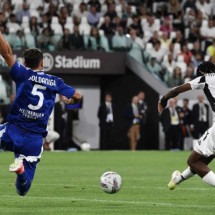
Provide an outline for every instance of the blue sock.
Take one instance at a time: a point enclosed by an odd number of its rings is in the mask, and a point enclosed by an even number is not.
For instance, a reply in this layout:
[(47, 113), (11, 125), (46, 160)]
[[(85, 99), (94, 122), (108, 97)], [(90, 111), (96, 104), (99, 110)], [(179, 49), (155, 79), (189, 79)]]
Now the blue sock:
[(24, 168), (24, 172), (21, 174), (17, 174), (16, 183), (16, 189), (18, 194), (22, 196), (26, 195), (29, 190), (31, 186), (31, 184), (33, 180), (37, 162), (31, 162), (33, 163), (28, 162), (25, 160), (23, 160)]

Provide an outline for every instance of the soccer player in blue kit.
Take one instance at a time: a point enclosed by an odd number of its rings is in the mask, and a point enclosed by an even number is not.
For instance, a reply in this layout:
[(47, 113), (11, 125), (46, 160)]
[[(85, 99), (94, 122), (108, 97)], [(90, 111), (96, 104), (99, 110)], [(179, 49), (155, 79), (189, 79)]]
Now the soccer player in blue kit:
[(47, 134), (46, 128), (48, 120), (54, 106), (56, 93), (58, 93), (63, 96), (64, 102), (67, 104), (77, 104), (82, 98), (81, 94), (72, 87), (67, 85), (58, 77), (46, 74), (43, 70), (43, 54), (36, 48), (24, 50), (24, 66), (15, 61), (11, 47), (0, 32), (0, 52), (10, 69), (10, 75), (12, 79), (16, 84), (16, 96), (12, 106), (12, 108), (8, 118), (8, 123), (0, 125), (0, 142), (4, 150), (5, 149), (14, 152), (15, 160), (9, 167), (9, 171), (16, 173), (16, 190), (19, 195), (24, 196), (30, 188), (35, 172), (37, 164), (40, 160), (43, 149), (43, 139)]

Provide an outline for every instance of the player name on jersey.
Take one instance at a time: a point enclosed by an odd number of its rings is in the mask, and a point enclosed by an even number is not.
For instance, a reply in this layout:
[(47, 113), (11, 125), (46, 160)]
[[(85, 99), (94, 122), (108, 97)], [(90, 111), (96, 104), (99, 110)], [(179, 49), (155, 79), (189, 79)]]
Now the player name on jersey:
[(46, 78), (33, 75), (28, 79), (28, 80), (38, 83), (46, 84), (47, 85), (52, 86), (56, 86), (56, 81), (53, 79)]

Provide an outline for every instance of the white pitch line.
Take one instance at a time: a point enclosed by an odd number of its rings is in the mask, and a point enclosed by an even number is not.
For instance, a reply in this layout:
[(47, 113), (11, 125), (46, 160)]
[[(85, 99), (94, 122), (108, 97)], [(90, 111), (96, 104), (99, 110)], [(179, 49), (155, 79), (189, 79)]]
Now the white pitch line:
[[(161, 202), (155, 202), (137, 201), (130, 201), (124, 200), (126, 201), (120, 200), (114, 200), (96, 199), (91, 199), (77, 198), (71, 197), (73, 198), (63, 197), (49, 197), (39, 196), (35, 197), (29, 196), (25, 198), (25, 202), (27, 200), (31, 201), (34, 200), (47, 200), (66, 201), (79, 201), (91, 203), (94, 202), (99, 203), (103, 203), (114, 204), (112, 203), (121, 204), (131, 204), (135, 205), (152, 206), (173, 207), (184, 208), (206, 208), (215, 209), (215, 206), (211, 205), (194, 205), (188, 204), (186, 205)], [(10, 198), (19, 199), (21, 198), (18, 196), (4, 195), (0, 197), (6, 198)]]
[[(75, 187), (99, 187), (99, 182), (98, 185), (86, 185), (80, 184), (82, 185), (72, 184), (55, 183), (33, 183), (32, 186), (58, 186)], [(167, 186), (159, 186), (155, 187), (145, 186), (128, 186), (124, 185), (123, 187), (125, 187), (127, 189), (151, 189), (164, 190), (168, 190)], [(213, 189), (215, 189), (211, 187), (205, 188), (196, 188), (198, 187), (193, 188), (179, 187), (176, 189), (180, 190), (184, 190), (201, 191), (209, 191)], [(7, 183), (0, 182), (1, 185), (10, 184), (12, 183)], [(11, 184), (15, 185), (14, 184), (14, 183)], [(170, 191), (173, 192), (175, 191)]]

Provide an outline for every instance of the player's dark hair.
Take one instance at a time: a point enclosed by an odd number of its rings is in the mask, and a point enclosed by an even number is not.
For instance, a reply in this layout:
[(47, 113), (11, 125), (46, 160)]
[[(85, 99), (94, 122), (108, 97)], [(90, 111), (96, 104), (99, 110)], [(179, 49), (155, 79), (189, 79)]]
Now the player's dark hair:
[(26, 49), (24, 52), (25, 65), (30, 68), (33, 69), (37, 68), (39, 65), (39, 64), (43, 58), (43, 54), (42, 53), (39, 49), (33, 48), (29, 49)]
[(205, 74), (214, 73), (215, 73), (215, 66), (212, 62), (208, 61), (206, 61), (202, 63), (198, 66), (197, 71), (197, 76)]

